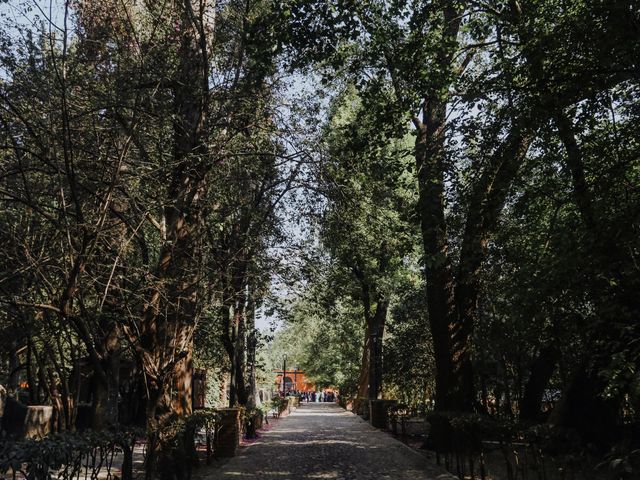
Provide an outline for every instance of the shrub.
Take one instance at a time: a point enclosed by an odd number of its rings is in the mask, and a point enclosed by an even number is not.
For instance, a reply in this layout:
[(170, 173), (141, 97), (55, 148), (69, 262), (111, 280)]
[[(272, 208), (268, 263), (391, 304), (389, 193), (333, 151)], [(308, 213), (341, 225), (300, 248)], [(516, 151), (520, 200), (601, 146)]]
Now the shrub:
[[(103, 467), (107, 470), (107, 474), (111, 475), (113, 460), (118, 451), (130, 452), (135, 439), (144, 433), (138, 430), (126, 430), (116, 429), (103, 431), (65, 432), (52, 434), (40, 439), (26, 439), (15, 442), (6, 440), (0, 441), (0, 473), (19, 472), (27, 478), (37, 480), (47, 480), (52, 478), (52, 472), (58, 478), (62, 480), (78, 478), (85, 467), (88, 471), (88, 477), (94, 478)], [(125, 461), (129, 460), (125, 454)]]
[(278, 396), (275, 396), (271, 401), (271, 408), (279, 413), (281, 413), (286, 408), (288, 404), (288, 400), (286, 398), (282, 398)]

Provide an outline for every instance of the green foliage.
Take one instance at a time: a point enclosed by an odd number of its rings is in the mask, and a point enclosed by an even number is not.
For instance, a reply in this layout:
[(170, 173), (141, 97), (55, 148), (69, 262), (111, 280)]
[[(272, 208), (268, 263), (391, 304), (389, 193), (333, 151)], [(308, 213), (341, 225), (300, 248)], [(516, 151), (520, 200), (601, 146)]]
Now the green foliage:
[[(426, 197), (418, 209), (424, 234), (434, 228), (445, 240), (420, 262), (429, 281), (441, 281), (442, 295), (451, 295), (449, 310), (442, 318), (426, 318), (428, 304), (399, 295), (399, 306), (409, 303), (421, 313), (411, 315), (392, 305), (386, 342), (387, 384), (406, 401), (414, 402), (433, 386), (417, 379), (434, 378), (429, 348), (416, 349), (415, 363), (425, 372), (412, 371), (411, 355), (405, 353), (413, 337), (429, 343), (429, 332), (419, 326), (426, 320), (469, 331), (468, 349), (474, 351), (475, 386), (487, 401), (492, 396), (504, 415), (514, 416), (541, 353), (555, 347), (559, 353), (544, 389), (552, 398), (567, 389), (574, 371), (586, 364), (607, 382), (600, 395), (617, 400), (628, 421), (637, 420), (639, 360), (637, 321), (640, 307), (632, 292), (638, 291), (638, 249), (637, 132), (637, 80), (632, 74), (638, 53), (637, 29), (638, 11), (633, 2), (577, 1), (570, 4), (546, 0), (527, 4), (491, 2), (471, 7), (465, 3), (423, 2), (287, 2), (281, 11), (288, 23), (296, 62), (315, 62), (326, 79), (339, 84), (325, 132), (327, 201), (321, 232), (328, 261), (336, 263), (340, 289), (333, 295), (357, 299), (369, 290), (373, 298), (393, 297), (397, 289), (397, 261), (408, 257), (404, 242), (420, 244), (408, 231), (415, 222), (410, 153), (416, 154), (422, 191), (442, 183), (442, 197)], [(507, 139), (525, 132), (533, 139), (522, 158), (500, 158)], [(408, 145), (406, 132), (419, 136), (427, 131), (425, 159)], [(434, 202), (442, 205), (441, 217), (424, 213)], [(397, 180), (405, 177), (404, 201), (386, 202), (403, 197)], [(448, 348), (449, 334), (438, 340), (442, 352)], [(469, 307), (464, 307), (465, 295), (477, 288)], [(442, 152), (439, 142), (431, 128), (442, 129)], [(408, 372), (404, 390), (401, 386), (401, 370)], [(438, 101), (445, 105), (440, 120), (437, 108)], [(349, 273), (361, 281), (350, 282)]]
[(87, 431), (78, 433), (74, 432), (65, 432), (49, 435), (41, 439), (28, 439), (15, 442), (4, 439), (0, 442), (0, 472), (6, 473), (10, 471), (22, 473), (27, 478), (51, 478), (52, 473), (59, 479), (68, 480), (75, 479), (88, 466), (87, 475), (95, 477), (102, 468), (111, 469), (114, 455), (123, 449), (131, 450), (136, 439), (144, 435), (143, 431), (132, 429), (125, 430)]
[[(32, 403), (52, 403), (62, 395), (61, 421), (71, 428), (80, 365), (88, 364), (95, 379), (111, 378), (107, 367), (121, 360), (143, 366), (147, 386), (167, 386), (176, 363), (194, 350), (194, 364), (209, 369), (210, 387), (231, 371), (241, 393), (256, 375), (254, 314), (270, 294), (282, 296), (282, 326), (261, 349), (262, 381), (268, 387), (284, 356), (320, 387), (336, 386), (344, 396), (356, 394), (366, 379), (366, 333), (383, 326), (384, 394), (398, 398), (409, 412), (433, 403), (437, 373), (434, 357), (452, 378), (468, 371), (472, 400), (465, 408), (497, 410), (497, 417), (517, 417), (543, 351), (555, 352), (541, 390), (551, 406), (569, 390), (578, 370), (594, 373), (591, 384), (603, 384), (596, 394), (617, 405), (611, 432), (638, 423), (640, 408), (640, 160), (639, 11), (634, 0), (444, 1), (263, 0), (246, 3), (225, 0), (201, 18), (216, 17), (188, 31), (204, 34), (194, 56), (180, 2), (166, 10), (152, 2), (70, 2), (69, 31), (17, 25), (4, 14), (0, 31), (0, 376), (8, 381), (28, 380)], [(482, 417), (441, 414), (431, 418), (448, 452), (456, 442), (475, 454), (480, 438), (495, 436)], [(65, 452), (65, 441), (85, 453), (103, 440), (69, 436), (20, 446), (46, 468)], [(216, 412), (202, 412), (167, 423), (167, 444), (184, 441), (184, 432), (216, 422)], [(197, 148), (176, 156), (191, 114), (202, 106), (207, 112)], [(192, 303), (178, 344), (171, 339), (170, 313)], [(315, 101), (292, 101), (304, 83), (319, 82)], [(610, 462), (623, 475), (633, 459), (631, 447)], [(185, 227), (179, 240), (166, 231), (172, 219)], [(296, 246), (284, 226), (290, 215), (295, 236), (308, 235)], [(269, 292), (275, 278), (286, 284), (280, 292)], [(183, 253), (181, 265), (167, 260)], [(547, 443), (529, 432), (533, 444)], [(299, 76), (282, 80), (292, 70)]]
[(271, 401), (270, 403), (271, 409), (277, 412), (278, 413), (280, 413), (284, 411), (288, 405), (288, 398), (285, 397), (275, 396)]
[(435, 372), (431, 337), (426, 310), (426, 301), (424, 293), (424, 284), (418, 272), (414, 272), (412, 276), (407, 279), (394, 301), (387, 327), (387, 336), (384, 340), (384, 378), (387, 394), (392, 398), (396, 398), (402, 403), (413, 409), (425, 404), (432, 399), (435, 388), (434, 380)]
[(204, 428), (212, 431), (219, 422), (221, 418), (221, 414), (218, 410), (211, 408), (197, 410), (185, 418), (179, 418), (174, 424), (176, 428), (175, 432), (183, 432), (186, 430), (193, 431), (197, 431)]
[[(345, 394), (355, 391), (362, 351), (362, 311), (353, 305), (339, 304), (332, 306), (323, 305), (310, 295), (297, 301), (290, 310), (288, 324), (276, 333), (272, 344), (268, 346), (274, 369), (282, 369), (282, 354), (287, 353), (287, 369), (296, 366), (305, 372), (306, 376), (320, 388), (332, 386), (337, 387)], [(331, 294), (331, 291), (321, 291), (322, 295)]]
[(596, 467), (597, 470), (606, 471), (616, 478), (625, 479), (632, 479), (640, 473), (640, 450), (637, 449), (633, 450), (624, 447), (616, 446), (612, 450), (605, 458), (603, 462), (599, 463)]

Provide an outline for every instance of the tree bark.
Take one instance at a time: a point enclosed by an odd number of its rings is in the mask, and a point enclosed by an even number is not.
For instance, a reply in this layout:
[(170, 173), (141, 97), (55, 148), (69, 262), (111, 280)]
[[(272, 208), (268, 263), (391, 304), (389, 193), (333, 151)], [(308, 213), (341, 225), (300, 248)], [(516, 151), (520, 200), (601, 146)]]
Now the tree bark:
[(581, 434), (582, 439), (592, 443), (604, 451), (608, 450), (619, 436), (619, 428), (621, 424), (619, 417), (619, 402), (614, 398), (605, 398), (601, 395), (607, 385), (598, 374), (597, 368), (590, 367), (585, 360), (575, 371), (559, 402), (555, 407), (549, 419), (550, 425), (573, 429)]
[(592, 287), (595, 307), (599, 320), (598, 325), (590, 332), (586, 342), (589, 361), (584, 361), (574, 373), (550, 419), (551, 424), (574, 427), (583, 437), (603, 447), (605, 440), (612, 441), (620, 423), (619, 412), (623, 399), (622, 395), (610, 397), (605, 401), (602, 396), (606, 386), (598, 371), (604, 369), (612, 355), (616, 355), (611, 346), (619, 344), (619, 331), (612, 326), (622, 324), (635, 325), (640, 306), (637, 295), (638, 283), (632, 274), (626, 274), (627, 261), (613, 235), (607, 235), (604, 223), (597, 215), (596, 206), (586, 179), (583, 155), (575, 135), (572, 122), (557, 102), (554, 109), (554, 118), (561, 141), (566, 151), (566, 161), (570, 171), (575, 202), (588, 234), (588, 246), (593, 252), (592, 260), (601, 274), (597, 276)]
[(206, 127), (208, 108), (208, 79), (209, 69), (202, 10), (206, 5), (186, 0), (175, 5), (175, 22), (179, 26), (180, 44), (177, 55), (179, 62), (174, 83), (173, 167), (165, 210), (166, 240), (161, 249), (155, 275), (157, 286), (151, 293), (144, 312), (141, 341), (142, 364), (148, 384), (147, 421), (150, 442), (147, 463), (147, 478), (152, 479), (158, 471), (162, 478), (182, 478), (186, 466), (173, 463), (171, 447), (160, 442), (160, 430), (176, 415), (189, 415), (192, 409), (193, 333), (200, 306), (198, 293), (199, 271), (201, 264), (200, 238), (203, 227), (203, 210), (206, 199), (207, 175), (211, 166), (211, 160), (207, 158)]
[(248, 333), (247, 348), (247, 402), (246, 404), (248, 408), (254, 408), (260, 404), (260, 399), (257, 394), (256, 373), (256, 360), (257, 338), (257, 331), (255, 325), (255, 303), (249, 290), (246, 312), (247, 329)]
[(29, 400), (31, 404), (40, 404), (40, 397), (39, 393), (40, 389), (40, 386), (36, 379), (36, 375), (34, 371), (34, 367), (37, 371), (38, 366), (33, 364), (33, 343), (30, 336), (27, 339), (26, 368), (27, 380), (29, 388)]
[(369, 366), (368, 399), (378, 399), (383, 389), (383, 361), (382, 348), (384, 331), (389, 304), (389, 302), (380, 298), (377, 303), (375, 313), (371, 318), (367, 329), (370, 335), (370, 340), (368, 343), (369, 351), (368, 355), (369, 359)]
[[(457, 336), (460, 347), (459, 326), (455, 319), (454, 282), (449, 251), (444, 192), (446, 108), (450, 81), (446, 80), (441, 86), (425, 94), (422, 119), (414, 119), (417, 131), (415, 146), (415, 156), (419, 191), (418, 206), (425, 259), (427, 306), (433, 341), (436, 372), (436, 408), (442, 410), (470, 410), (472, 406), (464, 404), (464, 400), (459, 394), (463, 389), (455, 387), (463, 380), (456, 375), (471, 373), (467, 368), (458, 369), (457, 364), (466, 365), (465, 355), (466, 347), (460, 349), (461, 358), (454, 357), (452, 350), (452, 334)], [(441, 72), (450, 72), (453, 67), (453, 55), (460, 25), (460, 17), (458, 9), (452, 5), (443, 8), (444, 24), (442, 44), (435, 60)]]
[(10, 395), (14, 396), (17, 391), (18, 385), (19, 374), (22, 367), (19, 360), (18, 351), (20, 344), (16, 337), (9, 342), (8, 367), (9, 376), (6, 384), (6, 388)]
[(549, 345), (542, 348), (530, 368), (530, 374), (524, 389), (523, 397), (520, 403), (520, 419), (537, 422), (541, 420), (542, 409), (541, 409), (544, 392), (556, 368), (560, 353), (558, 349), (553, 345)]
[(246, 406), (248, 398), (245, 379), (246, 373), (246, 361), (247, 339), (245, 309), (245, 299), (243, 294), (236, 300), (236, 308), (234, 311), (234, 321), (235, 341), (233, 363), (231, 378), (231, 391), (230, 406), (234, 406), (236, 403), (242, 406)]
[[(99, 357), (93, 360), (92, 364), (93, 370), (93, 388), (94, 386), (92, 405), (92, 428), (99, 430), (119, 423), (119, 411), (120, 357), (120, 334), (121, 330), (117, 322), (109, 320), (108, 315), (100, 321), (100, 331), (105, 332), (104, 337), (97, 340), (100, 342)], [(112, 306), (115, 305), (116, 300), (111, 298), (111, 302), (105, 304)]]
[(367, 322), (365, 320), (365, 333), (363, 345), (361, 365), (360, 364), (357, 395), (358, 398), (367, 398), (368, 394), (370, 362), (370, 344), (371, 338), (370, 333), (370, 329)]
[(99, 430), (118, 424), (118, 413), (119, 373), (119, 358), (115, 357), (108, 359), (104, 369), (106, 376), (106, 382), (102, 376), (94, 375), (92, 407), (93, 412), (92, 419), (92, 429)]
[(419, 192), (418, 207), (420, 215), (422, 237), (425, 256), (425, 269), (428, 313), (433, 341), (436, 372), (436, 409), (454, 410), (465, 409), (460, 399), (452, 398), (452, 387), (455, 383), (451, 348), (450, 325), (454, 326), (454, 288), (452, 271), (448, 249), (448, 237), (444, 211), (445, 207), (444, 192), (444, 136), (446, 104), (438, 100), (431, 100), (426, 103), (423, 122), (419, 124), (415, 147)]
[(418, 168), (419, 204), (424, 251), (429, 320), (433, 337), (436, 368), (436, 409), (471, 411), (476, 403), (472, 365), (472, 334), (478, 315), (478, 303), (481, 285), (480, 275), (482, 265), (486, 257), (486, 247), (489, 236), (497, 222), (512, 183), (533, 139), (533, 126), (525, 127), (526, 119), (514, 119), (509, 134), (492, 155), (488, 166), (474, 188), (467, 215), (459, 263), (455, 280), (448, 250), (447, 222), (445, 217), (444, 182), (445, 160), (444, 137), (446, 105), (439, 101), (426, 102), (424, 121), (419, 122), (416, 143), (416, 159)]
[[(361, 367), (359, 372), (358, 397), (362, 398), (377, 399), (382, 390), (383, 365), (382, 348), (383, 338), (389, 302), (382, 294), (376, 292), (376, 288), (370, 285), (369, 280), (360, 264), (352, 265), (352, 271), (360, 284), (360, 294), (364, 316), (365, 334)], [(381, 274), (385, 270), (387, 263), (384, 259), (380, 259), (378, 268)], [(372, 296), (376, 295), (375, 304), (375, 311), (371, 312), (374, 306)]]

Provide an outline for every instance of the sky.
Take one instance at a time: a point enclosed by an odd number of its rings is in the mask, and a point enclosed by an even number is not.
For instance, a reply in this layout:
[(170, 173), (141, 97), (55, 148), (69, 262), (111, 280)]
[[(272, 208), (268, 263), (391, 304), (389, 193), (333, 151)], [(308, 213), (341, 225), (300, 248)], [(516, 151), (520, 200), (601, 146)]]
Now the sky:
[(54, 26), (61, 28), (64, 24), (64, 2), (60, 0), (42, 1), (44, 0), (10, 0), (6, 2), (0, 2), (0, 13), (3, 23), (8, 22), (17, 26), (30, 26), (35, 27), (41, 22), (48, 24), (50, 18)]
[[(293, 126), (297, 134), (291, 135), (285, 134), (283, 138), (287, 154), (308, 150), (300, 157), (309, 158), (309, 144), (303, 145), (324, 120), (328, 106), (328, 97), (317, 96), (320, 90), (319, 79), (309, 74), (295, 74), (282, 79), (285, 85), (280, 94), (278, 109), (282, 117), (283, 128), (287, 130)], [(65, 0), (10, 0), (5, 3), (0, 1), (0, 24), (14, 26), (9, 34), (17, 37), (29, 30), (36, 30), (43, 27), (48, 30), (62, 32), (65, 21)], [(299, 190), (284, 196), (278, 207), (279, 216), (283, 222), (282, 226), (285, 233), (285, 241), (271, 246), (270, 251), (271, 255), (282, 257), (286, 263), (293, 264), (299, 261), (296, 247), (308, 236), (309, 225), (306, 221), (305, 214), (296, 202), (296, 195), (306, 195)], [(268, 308), (260, 307), (256, 313), (256, 327), (263, 331), (281, 327), (282, 322), (277, 314), (268, 314)], [(310, 125), (303, 125), (304, 120), (296, 111), (304, 101), (315, 101), (319, 107), (317, 118), (310, 118)], [(290, 288), (273, 275), (271, 289), (272, 296), (283, 298), (290, 297), (293, 292)], [(293, 168), (290, 164), (284, 168)]]

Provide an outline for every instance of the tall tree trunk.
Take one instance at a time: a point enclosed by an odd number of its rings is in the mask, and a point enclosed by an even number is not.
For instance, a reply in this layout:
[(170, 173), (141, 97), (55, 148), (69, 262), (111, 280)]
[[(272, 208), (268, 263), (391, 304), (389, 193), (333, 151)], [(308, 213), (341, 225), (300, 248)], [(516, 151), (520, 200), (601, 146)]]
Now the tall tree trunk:
[(18, 350), (20, 346), (20, 343), (17, 338), (10, 340), (8, 369), (9, 375), (6, 386), (7, 391), (11, 396), (15, 396), (18, 386), (21, 367), (18, 354)]
[(619, 345), (619, 332), (613, 325), (635, 325), (640, 307), (637, 292), (639, 286), (635, 277), (626, 273), (627, 259), (616, 242), (615, 235), (607, 234), (602, 220), (598, 217), (595, 203), (586, 179), (583, 155), (575, 135), (572, 122), (557, 102), (554, 106), (554, 118), (561, 141), (566, 151), (566, 159), (571, 175), (574, 198), (588, 235), (588, 246), (594, 253), (591, 259), (600, 273), (596, 278), (592, 290), (596, 312), (599, 318), (598, 325), (589, 333), (586, 346), (589, 359), (578, 366), (550, 419), (553, 424), (573, 427), (586, 438), (602, 446), (605, 439), (613, 442), (613, 434), (621, 422), (619, 413), (623, 400), (623, 395), (610, 397), (605, 401), (602, 396), (606, 386), (599, 374), (599, 370), (606, 368), (611, 357), (618, 352), (612, 351), (612, 345)]
[[(382, 345), (385, 324), (389, 305), (389, 301), (385, 299), (378, 293), (375, 303), (375, 312), (372, 312), (373, 306), (372, 296), (375, 292), (375, 288), (371, 286), (362, 266), (358, 264), (351, 267), (360, 284), (361, 290), (361, 298), (364, 316), (365, 334), (362, 359), (358, 384), (358, 398), (376, 399), (381, 394), (383, 370)], [(379, 267), (381, 273), (386, 267), (386, 261), (381, 261)]]
[(619, 436), (619, 401), (615, 398), (605, 398), (602, 394), (606, 386), (597, 369), (591, 366), (585, 361), (575, 370), (571, 379), (560, 400), (554, 409), (549, 419), (551, 425), (572, 429), (580, 433), (583, 439), (594, 444), (604, 451), (608, 450)]
[(203, 20), (205, 4), (186, 0), (175, 4), (175, 23), (179, 26), (180, 44), (178, 52), (178, 67), (174, 81), (173, 169), (168, 192), (168, 204), (165, 208), (166, 240), (161, 249), (156, 270), (157, 287), (151, 294), (144, 312), (141, 344), (143, 366), (148, 383), (147, 425), (150, 443), (147, 461), (147, 478), (153, 478), (157, 472), (165, 479), (181, 478), (186, 475), (186, 465), (176, 465), (170, 444), (161, 444), (160, 430), (177, 415), (189, 415), (192, 410), (193, 333), (199, 310), (198, 288), (201, 259), (200, 239), (203, 226), (203, 210), (206, 199), (206, 180), (212, 160), (207, 157), (206, 134), (209, 65)]
[(236, 346), (235, 337), (235, 329), (231, 321), (233, 306), (224, 303), (221, 308), (222, 323), (223, 327), (223, 333), (219, 336), (228, 358), (230, 371), (228, 375), (229, 389), (229, 397), (227, 400), (229, 406), (232, 407), (236, 404), (235, 385), (235, 362), (234, 360), (236, 356), (235, 350)]
[(36, 378), (36, 374), (34, 371), (34, 367), (37, 371), (38, 366), (33, 364), (33, 343), (30, 335), (27, 339), (26, 368), (27, 379), (29, 391), (29, 400), (30, 404), (35, 405), (40, 403), (40, 397), (39, 392), (41, 387)]
[(357, 396), (359, 398), (367, 398), (368, 396), (370, 361), (370, 354), (371, 346), (370, 348), (371, 337), (368, 322), (365, 321), (365, 331), (360, 368), (359, 372)]
[[(427, 306), (433, 341), (436, 371), (436, 408), (442, 410), (470, 410), (473, 404), (465, 403), (464, 393), (472, 379), (470, 367), (470, 346), (467, 340), (468, 332), (461, 330), (462, 325), (457, 321), (454, 298), (454, 282), (449, 251), (444, 192), (446, 109), (449, 93), (450, 80), (446, 79), (441, 84), (425, 94), (423, 106), (422, 119), (413, 118), (417, 131), (415, 149), (419, 196), (418, 205), (425, 259), (424, 263), (427, 294)], [(458, 43), (457, 39), (464, 5), (446, 4), (442, 10), (444, 24), (440, 49), (436, 55), (436, 63), (441, 72), (452, 72), (454, 55)]]
[(556, 368), (560, 353), (558, 349), (553, 345), (549, 345), (542, 348), (530, 368), (530, 374), (524, 389), (524, 393), (519, 406), (521, 420), (527, 420), (536, 422), (540, 420), (543, 395)]
[(260, 404), (260, 400), (257, 394), (256, 373), (256, 360), (257, 338), (257, 331), (255, 325), (255, 315), (256, 311), (255, 304), (249, 290), (246, 312), (247, 329), (248, 333), (247, 348), (247, 408), (254, 408)]
[(433, 338), (436, 369), (436, 409), (472, 411), (476, 402), (472, 364), (472, 335), (478, 316), (478, 303), (481, 287), (481, 268), (486, 256), (487, 241), (498, 220), (513, 181), (533, 139), (533, 126), (527, 124), (527, 118), (514, 119), (510, 133), (491, 156), (487, 167), (474, 187), (467, 216), (455, 282), (448, 248), (447, 225), (444, 212), (444, 137), (440, 138), (445, 127), (446, 106), (438, 102), (430, 102), (425, 110), (424, 121), (418, 123), (419, 130), (416, 141), (416, 158), (418, 163), (419, 205), (423, 242), (425, 253), (425, 270), (429, 319)]
[(379, 299), (376, 305), (376, 310), (374, 315), (370, 319), (367, 330), (370, 336), (370, 340), (368, 343), (369, 350), (368, 355), (369, 359), (368, 394), (368, 399), (377, 399), (382, 391), (383, 363), (382, 347), (385, 324), (388, 310), (389, 302), (385, 300)]
[(103, 370), (105, 375), (94, 375), (92, 408), (93, 412), (92, 419), (92, 428), (98, 430), (118, 424), (118, 407), (120, 376), (120, 360), (119, 355), (115, 355), (105, 360)]
[(454, 377), (450, 326), (455, 327), (453, 298), (454, 294), (453, 278), (448, 249), (447, 227), (445, 219), (444, 180), (444, 136), (446, 104), (438, 100), (429, 100), (425, 106), (423, 122), (419, 122), (415, 148), (419, 191), (418, 208), (420, 213), (421, 229), (425, 258), (425, 269), (428, 313), (433, 341), (436, 372), (436, 409), (459, 410), (465, 409), (461, 398), (454, 398), (452, 387), (457, 384)]
[(100, 430), (110, 425), (116, 425), (119, 421), (118, 412), (120, 377), (120, 353), (119, 349), (120, 335), (121, 330), (117, 322), (110, 320), (108, 314), (101, 320), (101, 330), (106, 333), (102, 341), (100, 352), (100, 358), (93, 360), (93, 366), (94, 388), (92, 406), (92, 428)]
[(232, 373), (231, 382), (231, 397), (230, 402), (236, 403), (242, 406), (246, 406), (248, 398), (245, 379), (246, 373), (246, 363), (247, 337), (245, 313), (245, 300), (243, 294), (236, 302), (236, 308), (234, 312), (234, 319), (235, 341)]
[[(445, 204), (444, 176), (446, 169), (445, 141), (447, 105), (451, 80), (446, 80), (431, 92), (426, 92), (421, 119), (413, 118), (417, 131), (415, 148), (419, 193), (418, 205), (425, 258), (425, 270), (429, 319), (432, 332), (436, 370), (436, 409), (471, 411), (476, 403), (472, 362), (472, 336), (478, 313), (478, 300), (480, 292), (480, 270), (486, 255), (486, 243), (503, 207), (513, 180), (533, 138), (534, 127), (527, 124), (527, 119), (513, 118), (510, 133), (493, 154), (478, 183), (474, 186), (473, 199), (469, 203), (460, 261), (454, 278), (449, 250)], [(441, 46), (435, 59), (440, 71), (453, 73), (455, 53), (462, 14), (463, 4), (446, 4), (442, 10), (444, 23)]]
[(375, 313), (371, 316), (370, 305), (365, 309), (365, 332), (362, 359), (359, 375), (357, 396), (360, 398), (377, 399), (382, 391), (383, 363), (382, 346), (385, 324), (388, 310), (389, 302), (385, 300), (379, 299), (376, 305)]

